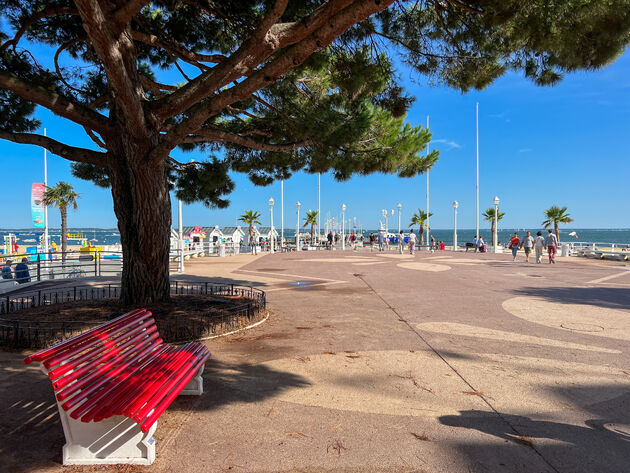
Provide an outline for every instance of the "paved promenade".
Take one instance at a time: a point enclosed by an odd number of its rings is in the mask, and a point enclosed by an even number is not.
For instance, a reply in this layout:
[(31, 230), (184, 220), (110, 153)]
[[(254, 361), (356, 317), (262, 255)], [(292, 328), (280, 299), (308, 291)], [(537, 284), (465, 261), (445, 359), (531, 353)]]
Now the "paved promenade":
[(205, 393), (199, 398), (179, 398), (160, 419), (156, 437), (158, 458), (151, 468), (61, 468), (62, 435), (50, 384), (36, 368), (21, 365), (22, 354), (0, 353), (0, 435), (0, 463), (12, 471), (285, 472), (504, 472), (621, 473), (630, 471), (630, 266), (561, 257), (557, 265), (512, 263), (509, 255), (438, 252), (421, 252), (415, 256), (364, 252), (323, 251), (187, 261), (187, 274), (179, 277), (255, 284), (268, 292), (270, 320), (252, 330), (207, 342), (213, 354), (204, 371)]

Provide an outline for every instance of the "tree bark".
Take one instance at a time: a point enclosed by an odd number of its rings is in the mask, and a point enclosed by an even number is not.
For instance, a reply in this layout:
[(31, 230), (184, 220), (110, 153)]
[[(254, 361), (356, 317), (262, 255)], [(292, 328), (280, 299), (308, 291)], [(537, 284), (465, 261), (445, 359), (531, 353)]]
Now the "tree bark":
[(61, 242), (62, 260), (62, 264), (64, 264), (66, 260), (67, 244), (67, 208), (63, 206), (59, 208), (61, 216)]
[(146, 157), (151, 146), (136, 143), (129, 139), (124, 151), (112, 156), (113, 165), (110, 172), (114, 210), (117, 217), (123, 251), (123, 269), (121, 281), (121, 296), (120, 300), (123, 305), (145, 305), (152, 302), (165, 301), (170, 298), (169, 273), (169, 263), (171, 216), (171, 205), (166, 170), (163, 163), (149, 163)]

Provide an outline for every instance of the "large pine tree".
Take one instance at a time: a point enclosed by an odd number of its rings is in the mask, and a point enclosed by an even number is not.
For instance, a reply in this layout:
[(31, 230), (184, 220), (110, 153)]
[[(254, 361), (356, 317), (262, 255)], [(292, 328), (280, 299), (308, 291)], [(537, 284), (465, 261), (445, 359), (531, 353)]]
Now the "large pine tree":
[[(404, 121), (411, 100), (397, 81), (390, 55), (398, 54), (417, 72), (464, 91), (484, 87), (509, 69), (521, 69), (538, 84), (554, 84), (565, 71), (601, 67), (619, 55), (629, 40), (630, 0), (478, 0), (428, 0), (424, 1), (362, 0), (298, 1), (214, 0), (0, 0), (0, 97), (0, 139), (38, 145), (73, 162), (75, 174), (111, 188), (125, 259), (122, 281), (122, 302), (140, 304), (168, 298), (168, 267), (171, 182), (182, 200), (226, 207), (225, 195), (233, 189), (228, 170), (244, 171), (255, 183), (265, 184), (296, 171), (333, 172), (338, 179), (380, 171), (411, 177), (431, 168), (438, 154), (421, 155), (431, 134)], [(94, 142), (94, 149), (79, 148), (36, 133), (40, 123), (31, 117), (37, 105), (80, 125)], [(191, 163), (179, 163), (170, 155), (177, 147), (206, 156)], [(177, 71), (181, 79), (168, 82), (164, 70)], [(52, 56), (50, 68), (40, 65)]]

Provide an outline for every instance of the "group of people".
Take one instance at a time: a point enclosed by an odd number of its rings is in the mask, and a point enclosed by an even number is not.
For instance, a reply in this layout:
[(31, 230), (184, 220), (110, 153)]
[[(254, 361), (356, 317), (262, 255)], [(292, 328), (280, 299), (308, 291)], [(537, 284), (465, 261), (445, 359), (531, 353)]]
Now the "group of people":
[(15, 279), (19, 284), (30, 282), (30, 276), (29, 269), (27, 263), (29, 258), (23, 257), (20, 263), (15, 264), (15, 270), (11, 269), (12, 261), (7, 259), (0, 272), (2, 279)]
[(509, 247), (511, 249), (514, 263), (516, 260), (519, 249), (524, 249), (526, 262), (528, 262), (533, 249), (535, 251), (536, 259), (536, 263), (540, 264), (542, 261), (543, 250), (546, 249), (548, 253), (549, 264), (555, 264), (555, 258), (557, 253), (558, 241), (557, 237), (550, 228), (547, 235), (544, 238), (541, 231), (538, 231), (536, 238), (532, 237), (531, 232), (528, 231), (523, 239), (520, 239), (516, 231), (510, 240)]

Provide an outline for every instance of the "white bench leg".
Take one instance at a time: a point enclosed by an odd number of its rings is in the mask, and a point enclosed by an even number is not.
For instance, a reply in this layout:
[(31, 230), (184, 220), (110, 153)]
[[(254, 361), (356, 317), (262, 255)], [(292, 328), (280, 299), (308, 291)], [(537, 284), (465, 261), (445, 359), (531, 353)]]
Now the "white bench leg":
[(204, 365), (202, 365), (198, 372), (196, 376), (192, 378), (186, 386), (180, 393), (180, 395), (203, 395), (203, 383), (202, 374), (204, 370)]
[(125, 464), (150, 465), (154, 462), (156, 453), (153, 435), (157, 427), (157, 421), (146, 434), (142, 432), (139, 425), (129, 418), (122, 416), (116, 416), (97, 422), (86, 423), (73, 419), (59, 406), (60, 416), (66, 440), (63, 450), (63, 465)]

